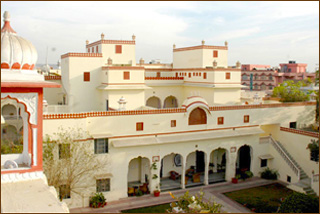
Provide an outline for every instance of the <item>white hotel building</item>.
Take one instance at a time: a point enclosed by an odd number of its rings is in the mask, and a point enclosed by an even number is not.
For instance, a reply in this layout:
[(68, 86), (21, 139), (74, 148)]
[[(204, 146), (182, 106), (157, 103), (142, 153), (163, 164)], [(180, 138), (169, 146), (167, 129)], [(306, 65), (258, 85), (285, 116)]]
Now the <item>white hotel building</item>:
[[(318, 163), (311, 161), (309, 152), (306, 148), (311, 139), (319, 138), (319, 134), (289, 128), (295, 126), (299, 128), (313, 123), (315, 118), (315, 102), (286, 103), (272, 102), (267, 103), (260, 98), (248, 99), (241, 98), (241, 71), (239, 62), (233, 67), (228, 67), (228, 42), (221, 46), (206, 45), (204, 40), (199, 46), (178, 48), (173, 44), (173, 64), (146, 64), (142, 58), (137, 63), (135, 53), (136, 37), (132, 35), (132, 40), (109, 40), (102, 34), (100, 40), (91, 43), (86, 40), (85, 53), (67, 53), (61, 56), (61, 77), (46, 76), (47, 81), (60, 83), (62, 88), (44, 88), (44, 98), (49, 105), (44, 106), (43, 125), (43, 136), (57, 132), (58, 128), (76, 127), (89, 132), (90, 137), (78, 143), (88, 143), (97, 158), (105, 159), (108, 163), (103, 170), (90, 175), (85, 179), (87, 188), (82, 189), (81, 193), (71, 192), (69, 198), (64, 200), (70, 208), (88, 206), (91, 193), (97, 191), (97, 185), (102, 185), (106, 188), (103, 192), (109, 202), (127, 197), (129, 189), (146, 183), (151, 192), (161, 183), (161, 191), (179, 188), (184, 189), (194, 185), (206, 185), (217, 182), (230, 182), (239, 171), (250, 170), (256, 176), (267, 167), (278, 170), (280, 175), (279, 179), (295, 190), (309, 193), (313, 191), (318, 195), (319, 184), (318, 180), (319, 168)], [(193, 176), (183, 176), (192, 169), (200, 180)], [(158, 166), (156, 170), (151, 168), (154, 162)], [(176, 180), (173, 175), (180, 175)]]

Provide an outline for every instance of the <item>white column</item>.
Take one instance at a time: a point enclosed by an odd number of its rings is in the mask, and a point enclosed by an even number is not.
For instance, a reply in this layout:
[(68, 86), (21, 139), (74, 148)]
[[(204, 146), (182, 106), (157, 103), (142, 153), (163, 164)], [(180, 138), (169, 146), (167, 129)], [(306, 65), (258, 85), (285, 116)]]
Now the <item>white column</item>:
[(37, 166), (37, 128), (33, 128), (32, 130), (33, 146), (33, 165), (36, 166)]
[(206, 154), (205, 152), (205, 169), (204, 180), (204, 184), (207, 185), (209, 184), (209, 172), (208, 174), (209, 170), (210, 154)]
[(213, 161), (214, 165), (213, 172), (217, 172), (218, 157), (218, 152), (216, 149), (213, 153)]
[(181, 188), (184, 189), (185, 189), (185, 176), (186, 162), (187, 157), (182, 156), (182, 165), (181, 180)]
[(146, 164), (146, 160), (142, 158), (141, 157), (140, 170), (141, 168), (140, 173), (140, 183), (144, 183), (145, 182), (145, 178)]
[(229, 157), (228, 157), (226, 165), (226, 178), (224, 178), (228, 181), (230, 181), (235, 177), (236, 171), (236, 162), (237, 154), (236, 152), (232, 153), (228, 152)]

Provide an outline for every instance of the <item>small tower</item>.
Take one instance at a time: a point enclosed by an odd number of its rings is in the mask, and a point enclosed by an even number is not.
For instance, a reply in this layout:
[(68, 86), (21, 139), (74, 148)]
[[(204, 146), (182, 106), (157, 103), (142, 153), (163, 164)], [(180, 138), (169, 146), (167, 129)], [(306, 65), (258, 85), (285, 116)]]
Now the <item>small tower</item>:
[(236, 68), (239, 69), (240, 69), (241, 65), (241, 64), (238, 60), (236, 63)]
[(107, 65), (112, 65), (112, 60), (109, 56), (107, 63), (109, 64)]
[(202, 40), (202, 45), (205, 45), (205, 40)]
[(217, 61), (215, 59), (213, 62), (213, 68), (217, 68)]
[(144, 59), (142, 57), (139, 62), (141, 66), (142, 65), (144, 64)]
[(119, 99), (118, 104), (119, 102), (119, 109), (117, 110), (121, 111), (126, 110), (126, 106), (125, 106), (127, 102), (125, 98), (123, 96)]
[(86, 40), (86, 45), (88, 45), (89, 44), (89, 40)]
[(136, 37), (133, 33), (132, 38), (132, 40), (135, 41)]
[(177, 48), (176, 47), (175, 43), (174, 45), (173, 43), (173, 49)]
[(105, 33), (101, 33), (101, 40), (104, 40), (105, 35), (103, 34)]
[(228, 43), (229, 42), (225, 41), (225, 46), (228, 47)]

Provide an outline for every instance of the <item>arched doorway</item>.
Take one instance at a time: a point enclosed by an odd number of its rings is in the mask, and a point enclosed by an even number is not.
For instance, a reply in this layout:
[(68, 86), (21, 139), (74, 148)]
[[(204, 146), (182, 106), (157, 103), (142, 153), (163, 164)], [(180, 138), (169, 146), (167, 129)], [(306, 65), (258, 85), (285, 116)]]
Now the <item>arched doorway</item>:
[(165, 156), (161, 159), (160, 180), (162, 185), (161, 186), (161, 191), (163, 191), (175, 189), (180, 189), (181, 187), (181, 176), (184, 174), (182, 170), (182, 158), (183, 158), (180, 154), (174, 153), (172, 153)]
[(159, 109), (161, 108), (161, 102), (159, 98), (155, 96), (148, 98), (147, 103), (146, 101), (146, 106), (147, 106)]
[(225, 176), (227, 168), (227, 158), (228, 160), (227, 154), (227, 150), (222, 148), (218, 148), (218, 149), (213, 150), (210, 155), (209, 170), (209, 176), (208, 180), (209, 184), (225, 181)]
[(178, 107), (178, 103), (176, 98), (173, 96), (169, 96), (165, 99), (164, 104), (164, 108), (174, 108)]
[(191, 153), (187, 156), (186, 161), (185, 181), (185, 185), (186, 187), (190, 187), (202, 185), (204, 184), (205, 168), (205, 160), (206, 154), (202, 151), (197, 151), (199, 150), (196, 151)]
[(237, 158), (236, 173), (238, 174), (243, 173), (246, 171), (250, 171), (251, 167), (252, 151), (251, 147), (247, 145), (243, 145), (245, 146), (241, 146), (238, 151)]
[(129, 162), (128, 167), (128, 173), (127, 177), (128, 187), (128, 196), (134, 196), (138, 195), (149, 194), (149, 182), (151, 178), (150, 177), (150, 160), (147, 158), (139, 156), (139, 157), (133, 159)]
[(190, 125), (194, 125), (207, 124), (207, 116), (205, 111), (201, 108), (198, 107), (193, 110), (192, 111), (189, 116), (188, 123)]

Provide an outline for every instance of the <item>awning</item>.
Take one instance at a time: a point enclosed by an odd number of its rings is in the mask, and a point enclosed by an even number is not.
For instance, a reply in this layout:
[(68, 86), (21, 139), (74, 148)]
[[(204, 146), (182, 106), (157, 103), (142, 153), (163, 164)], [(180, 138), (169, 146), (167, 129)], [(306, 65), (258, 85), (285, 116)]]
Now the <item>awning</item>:
[(111, 133), (90, 133), (90, 134), (94, 139), (107, 138), (108, 138), (112, 136)]
[(103, 174), (98, 174), (94, 176), (96, 180), (97, 179), (100, 179), (109, 178), (113, 177), (112, 173), (105, 173)]
[(136, 137), (116, 139), (110, 139), (110, 141), (113, 145), (113, 146), (118, 148), (125, 147), (141, 146), (150, 145), (157, 145), (171, 143), (175, 143), (192, 141), (196, 141), (214, 139), (222, 138), (235, 137), (250, 135), (257, 135), (265, 132), (258, 127), (249, 127), (247, 128), (237, 128), (234, 130), (230, 129), (222, 130), (218, 130), (206, 131), (186, 133), (170, 134), (166, 134), (154, 136), (140, 137)]
[(268, 154), (264, 155), (259, 156), (260, 159), (273, 159), (274, 157), (272, 155)]

